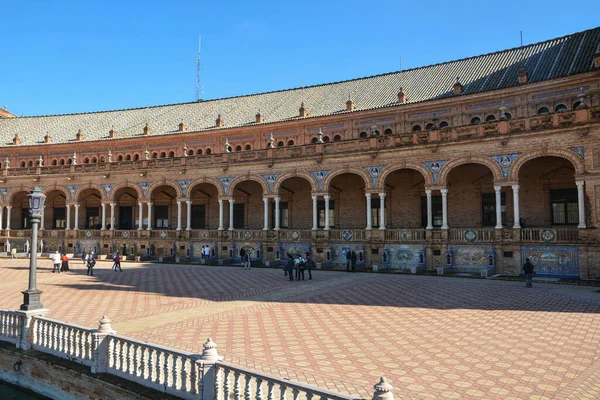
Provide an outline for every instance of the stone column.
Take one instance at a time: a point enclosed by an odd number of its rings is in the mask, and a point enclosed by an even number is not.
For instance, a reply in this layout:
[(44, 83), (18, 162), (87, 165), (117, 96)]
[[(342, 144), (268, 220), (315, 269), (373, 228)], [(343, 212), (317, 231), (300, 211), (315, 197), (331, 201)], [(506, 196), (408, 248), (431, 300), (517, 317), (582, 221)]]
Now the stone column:
[(330, 230), (329, 221), (329, 214), (330, 210), (329, 209), (329, 205), (330, 195), (324, 195), (325, 205), (325, 225), (324, 230)]
[(6, 229), (8, 232), (11, 228), (10, 229), (11, 215), (11, 211), (12, 207), (13, 206), (10, 205), (6, 206), (7, 210), (7, 216)]
[(312, 230), (317, 230), (318, 228), (318, 217), (317, 200), (317, 196), (315, 195), (312, 196), (313, 212), (313, 225)]
[(367, 207), (366, 217), (367, 219), (366, 230), (370, 230), (372, 229), (371, 220), (372, 215), (371, 208), (371, 196), (370, 192), (365, 194), (366, 198), (366, 209)]
[(66, 231), (70, 230), (70, 204), (66, 204), (66, 225), (65, 229)]
[(380, 203), (380, 225), (379, 229), (381, 230), (385, 230), (386, 229), (385, 224), (385, 200), (386, 194), (385, 192), (383, 193), (379, 193)]
[(0, 230), (4, 229), (3, 228), (3, 218), (4, 206), (0, 206)]
[(269, 211), (268, 209), (269, 205), (269, 198), (265, 197), (263, 197), (264, 209), (264, 225), (263, 230), (265, 230), (265, 231), (269, 229), (269, 221), (268, 223)]
[(514, 229), (519, 229), (521, 228), (520, 224), (519, 203), (519, 185), (512, 185), (513, 195), (514, 220), (513, 230)]
[(143, 230), (143, 203), (139, 202), (138, 203), (138, 216), (139, 222), (137, 230)]
[(110, 224), (111, 225), (110, 230), (113, 231), (115, 230), (115, 211), (114, 213), (115, 208), (115, 204), (116, 203), (112, 202), (110, 204), (111, 209), (111, 213)]
[(441, 229), (448, 229), (447, 216), (447, 199), (448, 189), (441, 189), (442, 199), (442, 225)]
[(220, 231), (224, 230), (224, 217), (223, 200), (221, 199), (218, 200), (219, 206), (219, 225), (218, 230)]
[(235, 199), (231, 198), (232, 199), (229, 199), (230, 212), (229, 213), (229, 230), (232, 231), (234, 230), (234, 220), (233, 216), (234, 210)]
[[(44, 204), (44, 206), (42, 210), (42, 214), (40, 224), (40, 230), (45, 230), (45, 214), (46, 204)], [(1, 228), (1, 219), (0, 221), (0, 230)]]
[(426, 229), (433, 229), (432, 220), (432, 191), (430, 190), (426, 190), (427, 206), (427, 224)]
[(277, 196), (274, 198), (275, 202), (275, 225), (274, 230), (279, 231), (280, 229), (280, 198), (281, 197)]
[(75, 209), (74, 226), (73, 230), (78, 230), (79, 211), (79, 209), (80, 205), (77, 203), (75, 204), (74, 205)]
[(586, 228), (585, 213), (584, 187), (584, 181), (576, 181), (576, 183), (578, 191), (578, 207), (579, 221), (578, 228), (582, 229)]
[(187, 225), (186, 229), (187, 231), (191, 231), (192, 230), (191, 223), (192, 204), (192, 203), (191, 199), (190, 201), (189, 199), (187, 202), (186, 200), (187, 208)]
[(104, 203), (101, 204), (102, 210), (102, 215), (101, 226), (101, 230), (107, 230), (105, 229), (106, 213), (106, 204)]
[(178, 200), (177, 203), (177, 226), (176, 230), (179, 231), (181, 231), (181, 225), (182, 209), (181, 205), (182, 207), (181, 201)]
[(495, 229), (502, 229), (503, 227), (502, 223), (501, 194), (501, 186), (494, 186), (495, 193), (496, 211), (496, 224)]
[(148, 214), (148, 218), (147, 229), (148, 231), (152, 230), (152, 202), (148, 202), (147, 204)]

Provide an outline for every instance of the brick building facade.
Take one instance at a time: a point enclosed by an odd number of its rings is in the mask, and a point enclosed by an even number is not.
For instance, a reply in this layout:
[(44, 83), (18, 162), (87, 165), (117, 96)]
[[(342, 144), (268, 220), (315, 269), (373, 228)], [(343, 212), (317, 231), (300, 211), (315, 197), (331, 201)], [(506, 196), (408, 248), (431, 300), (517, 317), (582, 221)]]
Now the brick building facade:
[(346, 251), (356, 252), (359, 267), (415, 271), (445, 268), (463, 272), (518, 274), (524, 257), (532, 257), (542, 275), (600, 278), (600, 236), (597, 232), (600, 199), (600, 27), (524, 47), (441, 64), (348, 81), (216, 100), (125, 110), (36, 117), (15, 117), (7, 112), (0, 114), (1, 162), (0, 232), (6, 249), (27, 250), (27, 194), (32, 186), (42, 186), (47, 197), (41, 235), (45, 252), (59, 249), (76, 254), (91, 248), (104, 255), (119, 249), (128, 255), (199, 259), (201, 247), (209, 245), (215, 260), (233, 261), (243, 246), (264, 263), (281, 262), (287, 252), (311, 252), (323, 269), (344, 266)]

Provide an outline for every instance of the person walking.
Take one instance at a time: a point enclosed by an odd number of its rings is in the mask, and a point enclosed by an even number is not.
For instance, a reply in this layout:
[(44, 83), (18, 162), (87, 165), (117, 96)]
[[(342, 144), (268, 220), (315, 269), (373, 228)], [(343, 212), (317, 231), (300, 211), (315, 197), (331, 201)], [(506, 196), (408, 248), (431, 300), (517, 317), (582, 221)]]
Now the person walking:
[(205, 256), (205, 245), (203, 245), (201, 249), (201, 258), (203, 259), (207, 258)]
[(96, 261), (93, 255), (93, 253), (91, 250), (89, 256), (88, 254), (87, 265), (87, 275), (95, 276), (93, 274), (93, 269), (96, 263)]
[(528, 288), (532, 288), (532, 280), (534, 273), (534, 266), (531, 262), (529, 258), (527, 258), (526, 261), (523, 266), (523, 270), (525, 277), (526, 283), (526, 287)]
[(314, 262), (309, 252), (305, 252), (306, 258), (305, 266), (308, 273), (308, 279), (311, 280), (312, 280), (312, 274), (311, 272), (314, 266)]
[(66, 272), (69, 270), (69, 264), (68, 266), (69, 259), (67, 255), (63, 253), (61, 259), (62, 263), (61, 267), (61, 271)]
[(294, 279), (294, 260), (292, 256), (288, 253), (287, 256), (288, 259), (286, 263), (286, 273), (289, 277), (289, 281), (293, 281)]
[(302, 255), (298, 255), (295, 261), (296, 267), (296, 280), (304, 280), (305, 260), (300, 256)]
[(61, 269), (60, 267), (61, 261), (61, 256), (59, 252), (57, 250), (52, 256), (53, 264), (53, 268), (52, 273), (58, 272), (59, 274)]
[(11, 257), (12, 259), (16, 259), (17, 257), (17, 251), (16, 247), (13, 247), (11, 251)]
[(86, 263), (86, 258), (87, 252), (86, 254), (86, 250), (84, 247), (82, 254), (82, 261), (85, 266)]
[(345, 255), (346, 259), (346, 272), (348, 272), (350, 271), (350, 267), (352, 255), (352, 251), (350, 250), (348, 250)]
[(356, 270), (357, 256), (355, 252), (353, 251), (351, 251), (351, 266), (352, 272), (355, 272)]
[(114, 260), (113, 258), (114, 262), (112, 269), (116, 272), (117, 272), (117, 269), (122, 272), (121, 263), (121, 257), (118, 251), (115, 253)]

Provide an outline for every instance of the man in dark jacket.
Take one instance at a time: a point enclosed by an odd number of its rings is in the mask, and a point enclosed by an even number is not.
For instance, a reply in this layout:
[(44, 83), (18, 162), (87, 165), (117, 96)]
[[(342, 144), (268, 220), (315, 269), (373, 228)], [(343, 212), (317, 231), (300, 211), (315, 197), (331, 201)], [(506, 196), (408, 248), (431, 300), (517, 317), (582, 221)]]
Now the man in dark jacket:
[(289, 281), (293, 281), (294, 280), (293, 276), (294, 268), (294, 260), (292, 256), (288, 253), (287, 256), (288, 259), (286, 263), (286, 269), (285, 269), (289, 277)]
[(534, 270), (534, 266), (531, 262), (529, 258), (527, 258), (526, 261), (523, 266), (523, 271), (525, 276), (526, 282), (526, 287), (531, 289), (532, 285), (532, 281)]
[(309, 280), (313, 279), (312, 278), (312, 272), (311, 274), (312, 269), (314, 266), (314, 262), (309, 252), (306, 252), (306, 255), (305, 260), (306, 258), (305, 266), (308, 272)]
[(352, 272), (355, 272), (356, 270), (357, 256), (355, 252), (353, 251), (351, 251), (351, 264)]

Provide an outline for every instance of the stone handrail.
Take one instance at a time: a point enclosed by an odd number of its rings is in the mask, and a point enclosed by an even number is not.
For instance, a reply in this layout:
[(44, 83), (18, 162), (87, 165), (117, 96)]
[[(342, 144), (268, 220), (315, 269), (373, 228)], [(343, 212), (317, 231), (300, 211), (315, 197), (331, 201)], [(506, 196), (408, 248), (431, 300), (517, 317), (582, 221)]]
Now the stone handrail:
[(575, 228), (563, 228), (559, 229), (547, 228), (522, 228), (520, 231), (520, 240), (526, 242), (541, 242), (564, 243), (573, 243), (579, 241), (579, 229)]
[(202, 390), (203, 378), (203, 363), (198, 355), (156, 345), (149, 344), (121, 336), (110, 334), (107, 338), (108, 361), (107, 366), (107, 372), (125, 379), (136, 382), (159, 391), (189, 399), (197, 399)]
[(456, 229), (454, 228), (449, 229), (449, 233), (448, 240), (454, 242), (462, 242), (485, 243), (493, 243), (496, 239), (496, 232), (495, 228), (476, 228), (472, 229), (466, 228), (462, 229), (460, 228)]
[(93, 362), (93, 353), (94, 341), (92, 329), (62, 322), (43, 317), (38, 317), (33, 319), (31, 333), (31, 347), (36, 350), (51, 354), (58, 357), (68, 359), (86, 365), (91, 366)]
[[(366, 237), (365, 229), (349, 229), (345, 230), (337, 229), (333, 229), (329, 231), (329, 239), (333, 241), (364, 241)], [(346, 231), (350, 231), (352, 235), (349, 239), (345, 238), (344, 235)]]
[(226, 400), (232, 398), (236, 400), (255, 398), (258, 399), (272, 399), (276, 398), (285, 399), (289, 393), (293, 399), (303, 398), (310, 399), (321, 399), (346, 400), (357, 399), (355, 397), (321, 389), (311, 385), (282, 378), (238, 366), (222, 361), (218, 361), (215, 365), (216, 370), (215, 385), (215, 399), (220, 400)]
[(0, 340), (5, 341), (17, 344), (20, 330), (20, 316), (16, 312), (7, 310), (0, 310)]
[(385, 229), (385, 240), (390, 241), (410, 242), (419, 241), (426, 241), (426, 229)]

